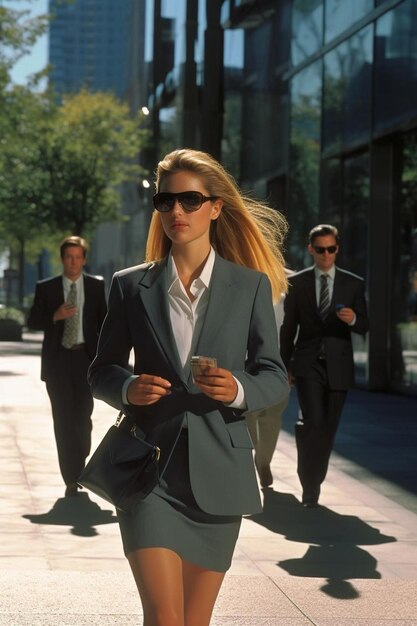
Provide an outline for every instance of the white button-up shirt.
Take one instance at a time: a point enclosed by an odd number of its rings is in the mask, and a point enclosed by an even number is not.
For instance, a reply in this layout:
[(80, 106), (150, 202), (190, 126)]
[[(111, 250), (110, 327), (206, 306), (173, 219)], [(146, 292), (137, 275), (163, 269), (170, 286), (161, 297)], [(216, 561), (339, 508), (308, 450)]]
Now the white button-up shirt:
[(84, 290), (84, 281), (82, 273), (76, 281), (74, 281), (73, 281), (64, 275), (62, 275), (64, 295), (64, 300), (67, 301), (71, 284), (75, 282), (76, 285), (77, 297), (77, 304), (76, 302), (78, 319), (77, 338), (77, 343), (84, 343), (85, 341), (83, 330), (82, 318), (85, 299)]
[[(179, 277), (175, 262), (170, 251), (167, 264), (168, 302), (171, 325), (182, 367), (190, 363), (191, 356), (193, 356), (202, 328), (208, 303), (210, 285), (215, 259), (215, 251), (211, 248), (208, 258), (199, 276), (192, 283), (190, 289), (195, 299), (191, 301)], [(226, 406), (242, 409), (246, 407), (244, 391), (240, 382), (235, 378), (238, 390), (235, 400)], [(127, 403), (127, 387), (135, 376), (131, 376), (124, 384), (122, 394), (124, 403)]]

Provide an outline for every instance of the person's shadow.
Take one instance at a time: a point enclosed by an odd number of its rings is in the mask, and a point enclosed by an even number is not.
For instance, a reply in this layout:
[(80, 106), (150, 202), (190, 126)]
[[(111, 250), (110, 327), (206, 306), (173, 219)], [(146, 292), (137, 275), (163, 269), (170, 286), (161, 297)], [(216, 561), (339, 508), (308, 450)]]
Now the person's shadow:
[(382, 578), (377, 569), (377, 561), (358, 545), (373, 545), (387, 543), (396, 541), (395, 537), (385, 535), (355, 516), (338, 514), (323, 506), (315, 508), (304, 508), (292, 494), (280, 493), (267, 488), (264, 492), (264, 508), (261, 514), (253, 515), (249, 519), (264, 526), (273, 532), (280, 534), (290, 541), (310, 544), (303, 557), (278, 561), (277, 565), (293, 576), (327, 578), (327, 583), (321, 587), (323, 592), (335, 598), (352, 599), (358, 596), (358, 592), (348, 579)]
[(95, 526), (117, 522), (117, 517), (112, 510), (102, 510), (96, 502), (91, 501), (87, 493), (80, 493), (75, 497), (70, 497), (60, 498), (56, 501), (51, 510), (46, 513), (40, 514), (25, 514), (21, 516), (33, 523), (41, 524), (60, 525), (72, 526), (70, 533), (78, 536), (91, 537), (98, 534)]

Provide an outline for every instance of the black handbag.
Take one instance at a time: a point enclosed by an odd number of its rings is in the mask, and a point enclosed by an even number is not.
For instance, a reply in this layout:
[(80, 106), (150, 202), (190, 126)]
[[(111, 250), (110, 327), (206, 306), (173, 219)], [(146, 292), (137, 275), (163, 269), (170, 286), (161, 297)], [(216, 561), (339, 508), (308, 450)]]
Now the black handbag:
[(84, 487), (112, 504), (118, 509), (124, 512), (130, 512), (138, 502), (146, 497), (156, 485), (159, 479), (159, 468), (158, 464), (160, 451), (158, 447), (147, 442), (138, 436), (135, 424), (133, 424), (120, 412), (115, 424), (110, 428), (84, 468), (77, 481), (80, 486)]

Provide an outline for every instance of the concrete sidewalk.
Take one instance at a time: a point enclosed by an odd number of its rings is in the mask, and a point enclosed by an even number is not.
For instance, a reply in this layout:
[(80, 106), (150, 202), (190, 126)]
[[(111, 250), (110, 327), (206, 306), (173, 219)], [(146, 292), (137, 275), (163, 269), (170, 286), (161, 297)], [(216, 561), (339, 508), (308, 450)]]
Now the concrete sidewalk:
[[(231, 570), (226, 577), (212, 620), (213, 626), (303, 626), (313, 624), (321, 626), (417, 625), (417, 399), (355, 391), (349, 397), (319, 509), (305, 509), (299, 504), (300, 491), (296, 470), (296, 456), (292, 427), (298, 409), (293, 395), (285, 418), (273, 464), (274, 486), (265, 493), (264, 514), (244, 519)], [(122, 548), (114, 511), (103, 501), (87, 494), (71, 499), (63, 497), (64, 489), (58, 469), (49, 403), (44, 385), (40, 380), (40, 335), (26, 334), (23, 343), (0, 343), (0, 496), (0, 625), (125, 625), (142, 623), (140, 603)], [(97, 401), (94, 416), (94, 446), (115, 418), (114, 410)]]

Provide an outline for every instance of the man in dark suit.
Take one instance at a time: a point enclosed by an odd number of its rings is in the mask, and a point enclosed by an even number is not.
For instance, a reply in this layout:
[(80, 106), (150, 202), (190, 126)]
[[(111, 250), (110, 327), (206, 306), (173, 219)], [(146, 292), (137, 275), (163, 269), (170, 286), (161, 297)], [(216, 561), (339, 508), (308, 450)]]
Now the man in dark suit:
[(353, 384), (354, 367), (351, 332), (365, 334), (368, 329), (368, 321), (363, 279), (334, 265), (339, 248), (339, 234), (334, 226), (322, 224), (310, 230), (308, 250), (314, 260), (314, 266), (297, 273), (290, 280), (290, 288), (284, 303), (284, 319), (280, 334), (281, 355), (289, 373), (290, 382), (295, 382), (300, 408), (300, 418), (295, 427), (298, 461), (297, 470), (303, 490), (302, 500), (303, 506), (312, 507), (317, 506), (320, 493), (320, 487), (326, 476), (329, 459), (348, 389)]
[(104, 281), (100, 278), (83, 273), (88, 245), (82, 237), (72, 236), (64, 239), (60, 247), (63, 275), (37, 282), (34, 302), (28, 317), (28, 328), (44, 331), (41, 368), (41, 379), (45, 381), (51, 404), (60, 469), (66, 486), (65, 496), (77, 496), (77, 479), (90, 452), (91, 442), (93, 400), (87, 380), (87, 370), (96, 352), (99, 333), (107, 310), (104, 286)]

